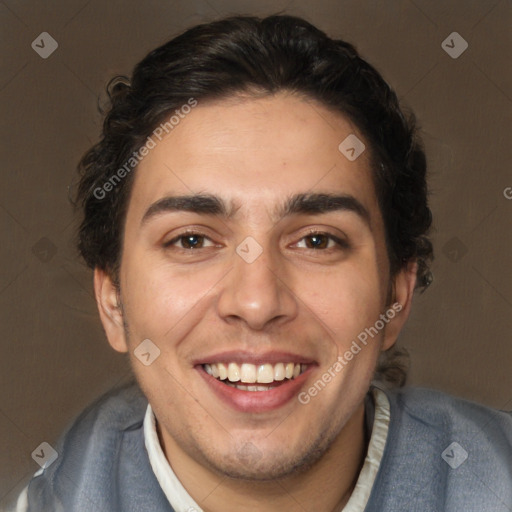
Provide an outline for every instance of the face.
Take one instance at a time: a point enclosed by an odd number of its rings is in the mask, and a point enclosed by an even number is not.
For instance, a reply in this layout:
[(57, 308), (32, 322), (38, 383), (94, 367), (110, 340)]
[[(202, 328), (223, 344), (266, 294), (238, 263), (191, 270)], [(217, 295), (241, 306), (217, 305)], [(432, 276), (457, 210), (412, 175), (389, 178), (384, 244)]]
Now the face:
[[(153, 407), (168, 456), (186, 457), (221, 474), (250, 479), (276, 478), (312, 464), (327, 451), (362, 405), (380, 351), (392, 346), (406, 317), (414, 282), (413, 273), (404, 271), (391, 281), (383, 224), (371, 178), (368, 149), (352, 162), (337, 148), (350, 133), (365, 141), (356, 128), (346, 119), (316, 103), (282, 93), (273, 97), (219, 101), (197, 106), (138, 164), (127, 214), (120, 272), (121, 308), (116, 308), (114, 287), (106, 274), (96, 270), (95, 283), (100, 312), (110, 342), (116, 350), (129, 352), (136, 378)], [(396, 315), (355, 351), (353, 343), (389, 309), (388, 294), (392, 288), (402, 311)], [(147, 338), (161, 351), (159, 357), (146, 367), (133, 352)], [(352, 359), (344, 356), (352, 348)]]

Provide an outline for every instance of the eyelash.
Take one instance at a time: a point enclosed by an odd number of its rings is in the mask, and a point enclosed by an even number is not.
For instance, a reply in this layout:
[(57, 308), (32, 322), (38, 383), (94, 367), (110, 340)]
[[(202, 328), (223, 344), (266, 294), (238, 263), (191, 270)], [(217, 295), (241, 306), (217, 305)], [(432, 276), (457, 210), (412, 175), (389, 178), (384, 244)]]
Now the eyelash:
[[(330, 233), (321, 231), (312, 231), (300, 238), (299, 242), (309, 237), (318, 236), (325, 236), (330, 240), (334, 241), (337, 247), (330, 247), (322, 249), (305, 248), (310, 251), (330, 251), (334, 249), (339, 250), (346, 250), (350, 248), (350, 246), (348, 242)], [(209, 237), (202, 233), (195, 231), (186, 231), (175, 237), (171, 240), (163, 244), (163, 248), (170, 248), (181, 239), (183, 239), (188, 236), (197, 236), (212, 241)], [(198, 249), (179, 247), (176, 249), (187, 252)]]

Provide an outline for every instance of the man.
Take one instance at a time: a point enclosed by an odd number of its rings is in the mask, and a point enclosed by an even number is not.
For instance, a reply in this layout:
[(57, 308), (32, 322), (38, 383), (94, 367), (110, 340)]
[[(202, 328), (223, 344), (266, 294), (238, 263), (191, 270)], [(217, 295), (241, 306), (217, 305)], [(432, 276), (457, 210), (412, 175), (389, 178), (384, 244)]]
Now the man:
[(432, 217), (427, 204), (426, 161), (412, 118), (402, 114), (396, 97), (375, 69), (359, 57), (352, 45), (331, 39), (300, 18), (275, 16), (264, 19), (236, 17), (196, 27), (150, 53), (135, 69), (130, 81), (115, 80), (110, 87), (112, 106), (106, 116), (102, 140), (83, 157), (78, 200), (85, 213), (78, 240), (81, 253), (94, 272), (94, 285), (101, 320), (112, 348), (129, 354), (137, 384), (108, 393), (81, 415), (57, 445), (58, 459), (34, 476), (19, 501), (19, 510), (206, 511), (506, 511), (512, 509), (512, 418), (509, 414), (428, 390), (402, 388), (406, 374), (394, 345), (409, 314), (414, 290), (429, 286), (432, 246), (427, 236)]

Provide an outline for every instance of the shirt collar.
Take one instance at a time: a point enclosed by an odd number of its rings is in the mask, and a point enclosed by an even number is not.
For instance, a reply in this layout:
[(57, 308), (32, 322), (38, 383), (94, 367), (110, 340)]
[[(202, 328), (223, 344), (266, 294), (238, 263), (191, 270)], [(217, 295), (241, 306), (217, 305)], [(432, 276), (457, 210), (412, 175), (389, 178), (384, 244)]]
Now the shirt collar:
[[(382, 458), (388, 434), (390, 417), (390, 406), (389, 401), (383, 390), (373, 386), (370, 391), (370, 400), (366, 400), (366, 418), (374, 419), (366, 457), (350, 499), (340, 512), (363, 512), (368, 501)], [(187, 492), (172, 469), (165, 456), (159, 441), (156, 426), (156, 419), (150, 404), (148, 405), (143, 423), (145, 444), (153, 471), (160, 485), (170, 504), (176, 512), (187, 512), (191, 510), (202, 512), (201, 508)]]

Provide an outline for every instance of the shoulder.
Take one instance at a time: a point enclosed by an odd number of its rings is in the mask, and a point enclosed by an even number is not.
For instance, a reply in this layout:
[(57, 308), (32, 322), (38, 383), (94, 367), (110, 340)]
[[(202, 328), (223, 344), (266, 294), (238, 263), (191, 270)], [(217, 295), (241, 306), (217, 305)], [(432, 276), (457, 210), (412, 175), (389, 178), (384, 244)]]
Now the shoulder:
[[(43, 470), (36, 473), (28, 485), (28, 502), (33, 506), (28, 510), (75, 510), (70, 503), (87, 494), (87, 489), (92, 490), (108, 502), (112, 490), (109, 482), (118, 469), (116, 465), (120, 465), (120, 454), (139, 449), (142, 442), (142, 426), (148, 402), (137, 383), (133, 381), (111, 390), (98, 398), (88, 406), (73, 420), (54, 446), (58, 457)], [(72, 491), (69, 482), (73, 482)], [(39, 508), (34, 508), (37, 502)]]
[(439, 391), (417, 387), (407, 387), (396, 390), (385, 391), (393, 406), (401, 415), (405, 415), (410, 421), (414, 421), (429, 425), (432, 429), (442, 431), (450, 430), (477, 434), (484, 429), (489, 434), (494, 434), (498, 438), (503, 437), (512, 443), (512, 412), (499, 410), (468, 400), (464, 399)]
[(91, 425), (97, 430), (123, 431), (132, 427), (143, 420), (148, 402), (135, 380), (121, 386), (110, 390), (96, 399), (93, 403), (86, 407), (72, 423), (67, 431), (67, 435), (74, 433), (90, 432)]
[(105, 393), (84, 409), (71, 423), (58, 441), (56, 448), (59, 455), (56, 462), (56, 466), (65, 462), (71, 454), (75, 458), (79, 456), (79, 452), (88, 452), (88, 445), (94, 443), (96, 449), (101, 445), (112, 445), (115, 439), (123, 437), (124, 433), (132, 430), (141, 428), (148, 403), (147, 399), (135, 381), (131, 381), (121, 387), (117, 387)]
[(82, 411), (77, 417), (72, 420), (59, 439), (56, 446), (58, 453), (57, 464), (64, 461), (66, 455), (69, 451), (86, 450), (89, 442), (106, 443), (110, 439), (120, 436), (126, 431), (141, 427), (147, 407), (148, 402), (135, 380), (112, 389), (97, 398)]
[(508, 510), (503, 504), (512, 502), (512, 416), (510, 412), (501, 411), (445, 393), (423, 388), (407, 387), (393, 390), (382, 389), (390, 401), (390, 420), (388, 437), (373, 495), (372, 507), (366, 510), (421, 510), (425, 511), (462, 510), (469, 512), (494, 512)]

